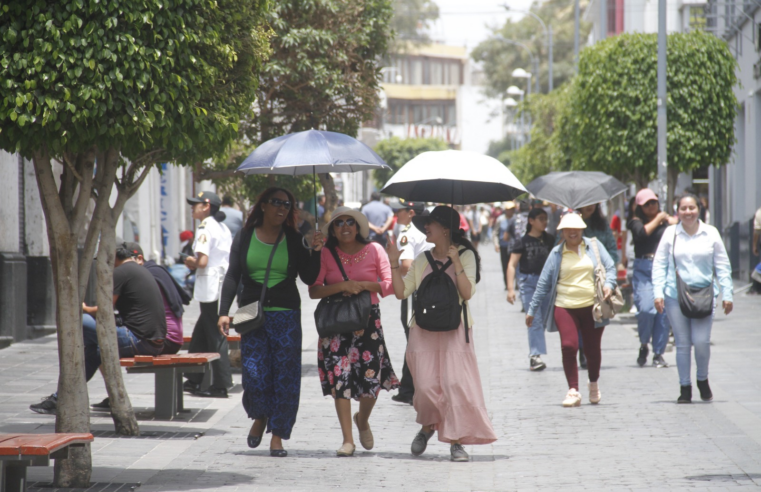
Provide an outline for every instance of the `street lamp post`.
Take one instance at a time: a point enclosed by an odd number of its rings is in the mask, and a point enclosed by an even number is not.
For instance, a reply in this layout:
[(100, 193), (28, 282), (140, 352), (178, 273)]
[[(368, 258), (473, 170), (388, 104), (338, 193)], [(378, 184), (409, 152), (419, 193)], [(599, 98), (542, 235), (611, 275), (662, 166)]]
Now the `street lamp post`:
[(658, 160), (657, 164), (658, 192), (661, 203), (667, 203), (667, 208), (671, 206), (668, 195), (667, 148), (667, 80), (666, 76), (667, 68), (667, 0), (658, 0), (658, 7), (659, 12), (658, 17), (657, 62), (657, 146)]
[[(505, 3), (504, 8), (509, 11), (519, 13), (524, 13), (536, 19), (542, 26), (545, 32), (548, 54), (548, 92), (552, 92), (554, 87), (553, 78), (553, 54), (552, 31), (552, 25), (546, 25), (544, 21), (537, 15), (533, 12), (529, 10), (523, 10), (513, 9)], [(536, 71), (537, 82), (539, 74), (537, 69)], [(539, 93), (538, 82), (537, 83), (537, 93)]]
[[(506, 92), (509, 96), (519, 96), (522, 103), (524, 95), (524, 91), (515, 86), (509, 86)], [(521, 146), (523, 143), (525, 131), (524, 120), (524, 113), (525, 112), (521, 111), (520, 126), (520, 138)], [(505, 103), (510, 107), (517, 107), (518, 103), (511, 97)]]

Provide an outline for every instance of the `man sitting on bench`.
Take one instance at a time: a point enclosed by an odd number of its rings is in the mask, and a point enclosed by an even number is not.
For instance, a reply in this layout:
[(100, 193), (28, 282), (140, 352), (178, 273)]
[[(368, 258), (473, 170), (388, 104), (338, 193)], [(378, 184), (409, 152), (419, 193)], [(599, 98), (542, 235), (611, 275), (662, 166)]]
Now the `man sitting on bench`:
[[(119, 355), (121, 359), (137, 355), (159, 355), (163, 349), (167, 328), (162, 297), (159, 287), (150, 272), (135, 261), (134, 249), (130, 249), (127, 243), (117, 243), (114, 273), (114, 285), (113, 298), (114, 306), (119, 312), (122, 323), (116, 327)], [(101, 360), (94, 316), (99, 308), (83, 305), (83, 329), (86, 381), (90, 380), (101, 365)], [(57, 409), (57, 392), (38, 403), (30, 406), (31, 411), (44, 414), (55, 414)]]

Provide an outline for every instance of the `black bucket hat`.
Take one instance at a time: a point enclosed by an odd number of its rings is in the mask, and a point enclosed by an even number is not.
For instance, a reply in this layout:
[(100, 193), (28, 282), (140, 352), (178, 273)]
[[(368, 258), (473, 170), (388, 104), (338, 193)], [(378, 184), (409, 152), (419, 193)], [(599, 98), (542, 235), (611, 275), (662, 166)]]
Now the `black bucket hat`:
[(452, 208), (448, 206), (436, 206), (429, 214), (423, 215), (417, 215), (411, 218), (414, 226), (422, 232), (425, 233), (424, 226), (432, 220), (436, 221), (446, 228), (456, 232), (460, 230), (460, 214)]

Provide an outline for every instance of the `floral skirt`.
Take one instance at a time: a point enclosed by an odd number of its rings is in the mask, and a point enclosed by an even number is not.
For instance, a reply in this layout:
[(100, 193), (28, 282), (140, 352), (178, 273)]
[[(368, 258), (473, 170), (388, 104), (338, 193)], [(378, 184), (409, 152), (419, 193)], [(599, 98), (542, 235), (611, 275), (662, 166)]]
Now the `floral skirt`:
[(335, 398), (356, 399), (363, 397), (377, 397), (381, 389), (390, 390), (398, 388), (399, 382), (393, 370), (384, 339), (380, 318), (379, 305), (372, 305), (371, 315), (366, 329), (347, 334), (335, 335), (319, 339), (318, 356), (318, 371), (324, 396), (331, 395)]

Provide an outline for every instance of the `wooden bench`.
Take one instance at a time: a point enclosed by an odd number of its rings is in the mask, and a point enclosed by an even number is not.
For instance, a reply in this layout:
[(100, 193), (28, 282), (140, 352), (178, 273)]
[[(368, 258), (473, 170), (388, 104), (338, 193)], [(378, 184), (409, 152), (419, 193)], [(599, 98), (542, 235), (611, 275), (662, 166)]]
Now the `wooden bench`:
[(26, 490), (27, 484), (26, 474), (28, 466), (49, 466), (51, 459), (68, 458), (68, 447), (80, 447), (94, 440), (92, 434), (86, 433), (57, 433), (55, 434), (0, 434), (0, 491), (5, 492), (22, 492)]
[(210, 365), (212, 361), (219, 359), (219, 353), (195, 353), (191, 354), (161, 355), (155, 357), (143, 355), (120, 359), (121, 366), (126, 368), (128, 373), (153, 373), (155, 377), (155, 419), (172, 420), (179, 412), (184, 410), (183, 397), (183, 387), (182, 377), (183, 373), (206, 373), (210, 371)]
[[(240, 348), (241, 335), (237, 334), (228, 334), (227, 339), (230, 350), (239, 350)], [(183, 338), (183, 342), (182, 349), (188, 351), (190, 343), (192, 339), (192, 336), (185, 335)]]

